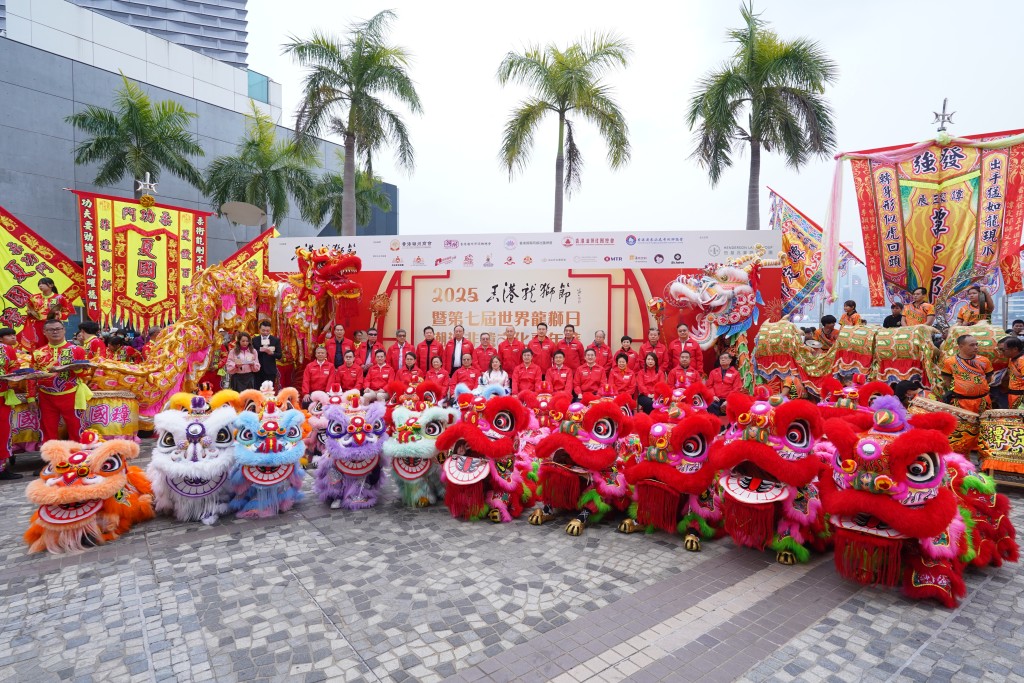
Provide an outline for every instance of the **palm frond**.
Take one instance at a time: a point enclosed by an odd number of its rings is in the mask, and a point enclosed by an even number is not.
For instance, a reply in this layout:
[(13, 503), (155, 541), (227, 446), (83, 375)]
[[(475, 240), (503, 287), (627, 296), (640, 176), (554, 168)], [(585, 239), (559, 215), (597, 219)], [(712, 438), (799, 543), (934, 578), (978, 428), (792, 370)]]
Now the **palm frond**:
[(555, 110), (552, 104), (537, 98), (530, 98), (520, 103), (519, 107), (514, 111), (506, 124), (502, 145), (499, 157), (509, 173), (511, 179), (517, 171), (522, 170), (528, 161), (533, 144), (536, 128), (546, 112)]
[(569, 119), (565, 119), (565, 126), (566, 130), (564, 156), (565, 172), (564, 189), (567, 196), (571, 197), (574, 192), (579, 190), (581, 183), (581, 176), (583, 161), (580, 151), (574, 140), (573, 124)]

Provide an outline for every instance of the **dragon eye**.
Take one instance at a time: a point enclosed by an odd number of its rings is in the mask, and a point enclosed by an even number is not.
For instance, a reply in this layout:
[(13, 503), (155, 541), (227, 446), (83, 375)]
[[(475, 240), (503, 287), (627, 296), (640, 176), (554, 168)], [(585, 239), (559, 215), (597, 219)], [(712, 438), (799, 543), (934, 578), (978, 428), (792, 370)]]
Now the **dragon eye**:
[(218, 444), (226, 444), (231, 443), (232, 439), (232, 434), (230, 429), (226, 427), (223, 427), (217, 432), (215, 442)]
[(706, 441), (704, 437), (698, 434), (690, 437), (685, 440), (682, 445), (682, 451), (684, 456), (691, 458), (699, 457), (706, 451)]
[(171, 448), (175, 446), (176, 444), (174, 436), (171, 432), (165, 432), (160, 439), (159, 446)]
[(328, 425), (327, 430), (326, 429), (328, 435), (333, 438), (338, 438), (344, 433), (345, 429), (340, 422), (331, 421)]
[(497, 413), (492, 421), (492, 426), (497, 430), (503, 432), (508, 432), (512, 430), (514, 426), (514, 419), (509, 411), (501, 411)]
[(785, 435), (785, 440), (793, 447), (799, 449), (807, 449), (810, 445), (810, 430), (808, 424), (800, 419), (790, 424)]
[(907, 468), (907, 477), (910, 481), (919, 483), (930, 481), (935, 477), (938, 470), (938, 459), (936, 455), (932, 453), (924, 453), (919, 455)]
[(602, 440), (608, 440), (614, 438), (617, 430), (616, 424), (609, 418), (601, 418), (595, 422), (591, 430), (592, 435), (596, 438)]
[(435, 438), (441, 434), (443, 430), (442, 424), (438, 420), (434, 420), (427, 423), (424, 428), (425, 435), (432, 438)]
[(251, 429), (247, 428), (241, 428), (238, 433), (238, 440), (245, 442), (250, 442), (254, 440), (255, 436)]
[(110, 473), (121, 469), (122, 465), (122, 461), (120, 456), (114, 454), (104, 461), (101, 467), (101, 472)]

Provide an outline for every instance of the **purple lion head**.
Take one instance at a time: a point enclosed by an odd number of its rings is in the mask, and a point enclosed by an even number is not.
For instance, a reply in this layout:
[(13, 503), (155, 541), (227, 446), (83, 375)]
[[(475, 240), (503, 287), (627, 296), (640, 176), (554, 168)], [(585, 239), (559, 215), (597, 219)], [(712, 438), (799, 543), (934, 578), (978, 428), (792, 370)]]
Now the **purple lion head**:
[(375, 402), (362, 411), (351, 413), (347, 412), (340, 406), (331, 406), (325, 413), (327, 420), (326, 435), (327, 452), (331, 458), (348, 461), (368, 461), (381, 453), (383, 443), (386, 438), (385, 405), (380, 402)]

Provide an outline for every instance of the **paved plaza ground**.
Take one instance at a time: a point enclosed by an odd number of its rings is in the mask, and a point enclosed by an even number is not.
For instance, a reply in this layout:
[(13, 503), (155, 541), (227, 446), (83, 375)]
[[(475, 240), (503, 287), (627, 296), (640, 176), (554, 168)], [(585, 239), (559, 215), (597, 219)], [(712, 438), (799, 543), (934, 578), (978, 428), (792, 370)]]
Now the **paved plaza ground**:
[[(863, 588), (839, 579), (828, 555), (796, 568), (779, 566), (771, 555), (735, 547), (730, 540), (708, 543), (700, 554), (683, 551), (680, 538), (661, 534), (624, 536), (606, 522), (573, 539), (554, 521), (538, 529), (521, 520), (502, 525), (454, 521), (443, 507), (416, 512), (399, 507), (392, 487), (378, 509), (359, 512), (330, 511), (311, 497), (289, 514), (256, 522), (228, 519), (213, 527), (161, 519), (144, 524), (113, 544), (75, 556), (27, 555), (20, 538), (32, 511), (23, 494), (28, 479), (0, 484), (0, 554), (0, 681), (244, 681), (636, 681), (814, 681), (963, 680), (1024, 681), (1024, 570), (1018, 565), (968, 573), (968, 596), (958, 610), (906, 601), (894, 591)], [(1011, 493), (1016, 526), (1024, 529), (1024, 497)], [(18, 469), (31, 469), (38, 460), (28, 455)]]

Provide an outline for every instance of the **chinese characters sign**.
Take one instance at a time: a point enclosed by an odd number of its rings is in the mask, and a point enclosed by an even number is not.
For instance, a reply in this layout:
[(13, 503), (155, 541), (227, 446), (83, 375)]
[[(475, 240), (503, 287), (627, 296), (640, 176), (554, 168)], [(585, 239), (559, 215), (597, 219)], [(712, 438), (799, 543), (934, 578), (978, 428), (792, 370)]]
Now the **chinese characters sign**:
[(231, 268), (239, 267), (245, 269), (252, 270), (261, 280), (265, 277), (272, 279), (279, 279), (270, 274), (268, 266), (269, 253), (268, 248), (268, 243), (271, 238), (276, 238), (279, 234), (275, 227), (271, 226), (248, 244), (237, 251), (222, 262), (223, 266)]
[(192, 282), (195, 273), (206, 265), (206, 220), (211, 213), (155, 204), (146, 208), (136, 201), (76, 191), (78, 198), (83, 254), (83, 268), (87, 284), (86, 305), (89, 317), (106, 324), (116, 321), (128, 322), (138, 329), (167, 324), (178, 317), (179, 304), (184, 291)]
[[(925, 287), (934, 301), (949, 285), (956, 288), (948, 296), (969, 286), (972, 274), (991, 273), (999, 266), (1008, 293), (1022, 291), (1019, 259), (1006, 257), (1019, 245), (1024, 211), (1024, 182), (1021, 178), (1024, 144), (1000, 144), (983, 138), (952, 140), (945, 144), (919, 145), (910, 153), (865, 154), (851, 160), (858, 201), (868, 269), (872, 305), (883, 305), (886, 288), (893, 298), (905, 300), (916, 287)], [(1005, 254), (1000, 251), (1001, 244), (1009, 245)]]
[(85, 280), (82, 269), (7, 211), (0, 206), (0, 327), (10, 327), (20, 332), (25, 322), (25, 317), (30, 296), (39, 292), (37, 282), (42, 277), (52, 278), (58, 290), (73, 302), (77, 302), (85, 294)]
[[(770, 189), (771, 217), (771, 228), (782, 232), (782, 251), (784, 255), (782, 273), (782, 318), (801, 312), (812, 303), (812, 298), (821, 291), (823, 283), (822, 258), (822, 229), (774, 191)], [(860, 260), (841, 244), (842, 251), (839, 263), (840, 270), (848, 267), (851, 261)]]

